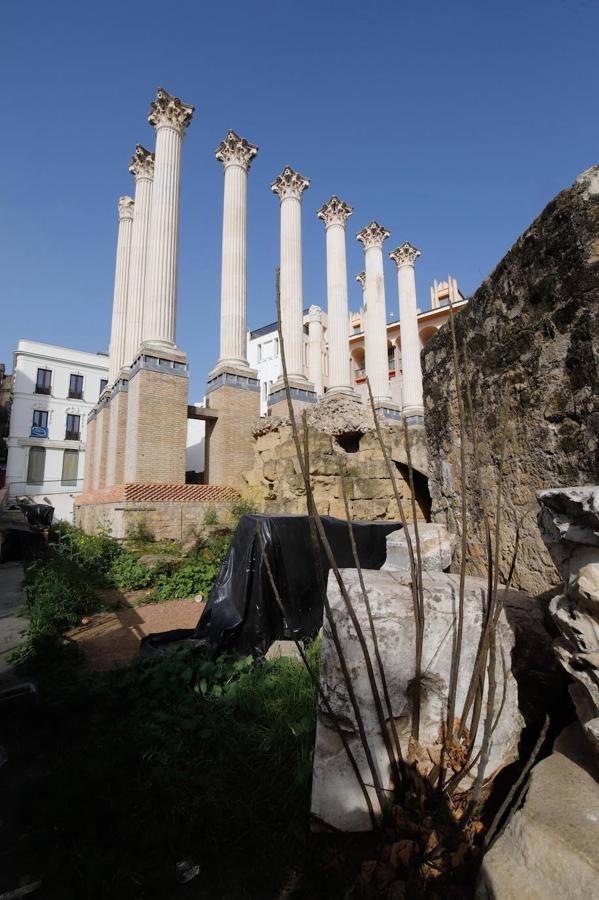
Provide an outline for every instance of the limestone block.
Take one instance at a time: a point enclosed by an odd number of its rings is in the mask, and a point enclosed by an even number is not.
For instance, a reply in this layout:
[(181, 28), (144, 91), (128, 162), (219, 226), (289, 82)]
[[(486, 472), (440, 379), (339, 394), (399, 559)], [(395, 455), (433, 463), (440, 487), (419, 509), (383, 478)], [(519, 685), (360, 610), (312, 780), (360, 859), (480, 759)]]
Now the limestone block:
[(562, 665), (574, 681), (570, 691), (580, 720), (593, 748), (599, 751), (595, 723), (599, 716), (599, 486), (578, 486), (543, 491), (538, 496), (541, 507), (539, 515), (539, 526), (543, 540), (562, 577), (565, 593), (555, 597), (550, 604), (550, 611), (562, 637), (555, 642), (555, 650)]
[[(409, 577), (399, 572), (367, 570), (363, 573), (391, 698), (392, 708), (405, 756), (411, 729), (409, 692), (415, 669), (415, 629), (412, 594)], [(455, 613), (459, 592), (459, 576), (441, 573), (423, 573), (425, 615), (423, 669), (426, 673), (421, 713), (420, 743), (434, 755), (440, 750), (440, 731), (446, 712)], [(370, 824), (362, 793), (349, 766), (343, 746), (324, 709), (319, 707), (313, 777), (312, 812), (327, 823), (343, 830), (369, 830)], [(364, 720), (365, 726), (383, 786), (391, 787), (387, 759), (379, 730), (362, 652), (335, 579), (329, 577), (328, 596)], [(501, 656), (507, 661), (504, 708), (492, 740), (487, 775), (491, 776), (516, 758), (523, 720), (519, 710), (517, 684), (509, 668), (514, 642), (513, 632), (502, 612), (497, 629), (497, 709), (504, 689)], [(320, 681), (334, 711), (342, 723), (367, 785), (371, 779), (357, 733), (354, 716), (330, 633), (330, 625), (325, 617), (321, 658)], [(462, 709), (473, 667), (480, 633), (487, 586), (485, 580), (469, 577), (466, 583), (463, 647), (456, 710)], [(342, 575), (373, 658), (372, 640), (366, 611), (356, 570), (344, 569)], [(465, 787), (477, 773), (475, 766), (464, 781)], [(482, 728), (475, 741), (475, 754), (481, 746)], [(510, 592), (511, 602), (516, 603), (518, 592)]]
[(533, 767), (529, 788), (524, 805), (510, 820), (504, 832), (485, 856), (476, 893), (476, 900), (584, 900), (596, 897), (599, 883), (599, 772), (581, 734), (580, 726), (576, 724), (567, 728), (556, 741), (553, 754)]
[[(454, 548), (457, 540), (457, 536), (449, 532), (445, 526), (434, 523), (419, 523), (418, 532), (422, 567), (424, 571), (444, 571), (450, 568)], [(402, 528), (387, 535), (387, 557), (382, 569), (410, 571), (410, 561), (406, 536)], [(408, 529), (412, 543), (415, 560), (416, 558), (415, 530), (413, 525), (408, 525)]]

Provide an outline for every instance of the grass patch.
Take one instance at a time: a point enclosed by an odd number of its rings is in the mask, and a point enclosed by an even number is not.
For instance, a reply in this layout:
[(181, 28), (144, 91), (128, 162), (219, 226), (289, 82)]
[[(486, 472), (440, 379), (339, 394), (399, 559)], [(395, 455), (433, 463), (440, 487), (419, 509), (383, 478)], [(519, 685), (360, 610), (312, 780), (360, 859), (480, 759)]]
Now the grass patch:
[(188, 858), (202, 867), (193, 896), (219, 897), (234, 871), (234, 891), (226, 896), (274, 896), (304, 851), (306, 841), (316, 708), (314, 689), (302, 664), (286, 659), (256, 665), (249, 660), (211, 659), (188, 650), (176, 650), (165, 657), (139, 661), (127, 668), (92, 676), (79, 669), (69, 650), (56, 644), (57, 663), (41, 656), (36, 660), (42, 698), (37, 713), (20, 713), (19, 741), (34, 749), (44, 748), (44, 775), (31, 785), (22, 805), (21, 840), (26, 870), (43, 874), (45, 893), (49, 898), (164, 898), (178, 896), (175, 869), (177, 861)]

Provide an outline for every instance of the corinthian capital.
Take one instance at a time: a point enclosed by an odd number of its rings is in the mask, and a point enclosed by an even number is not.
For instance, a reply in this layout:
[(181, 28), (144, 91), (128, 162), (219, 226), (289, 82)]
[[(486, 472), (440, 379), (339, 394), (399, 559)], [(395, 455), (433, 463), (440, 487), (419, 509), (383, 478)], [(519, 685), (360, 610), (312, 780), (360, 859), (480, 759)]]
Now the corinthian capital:
[(357, 240), (361, 242), (366, 250), (372, 247), (382, 248), (383, 242), (391, 233), (378, 223), (373, 221), (356, 234)]
[(398, 247), (389, 254), (390, 258), (396, 263), (398, 269), (404, 265), (414, 266), (416, 259), (421, 255), (421, 251), (406, 241), (402, 245)]
[(281, 201), (290, 197), (301, 200), (301, 196), (304, 190), (308, 188), (310, 184), (309, 180), (288, 166), (287, 165), (271, 185), (271, 190), (278, 195)]
[(331, 225), (339, 225), (344, 226), (348, 218), (353, 212), (353, 208), (336, 196), (332, 196), (317, 212), (317, 217), (324, 221), (327, 228)]
[(229, 130), (226, 137), (220, 144), (215, 153), (216, 159), (221, 162), (226, 167), (231, 164), (241, 165), (247, 172), (249, 170), (251, 163), (258, 151), (258, 147), (249, 143), (247, 140), (242, 138), (233, 131)]
[(308, 322), (322, 322), (322, 317), (323, 311), (319, 306), (315, 305), (310, 305), (308, 312)]
[(134, 201), (132, 197), (128, 196), (121, 196), (118, 202), (119, 220), (133, 219), (134, 209)]
[(356, 275), (356, 281), (359, 282), (363, 289), (365, 288), (366, 280), (366, 274), (364, 270)]
[(158, 88), (156, 98), (151, 104), (151, 108), (147, 121), (156, 128), (170, 127), (176, 130), (183, 136), (185, 130), (191, 121), (195, 108), (191, 105), (183, 103), (180, 99), (173, 96), (162, 88)]
[(129, 166), (129, 171), (136, 179), (140, 178), (153, 179), (154, 169), (154, 154), (138, 144), (132, 157)]

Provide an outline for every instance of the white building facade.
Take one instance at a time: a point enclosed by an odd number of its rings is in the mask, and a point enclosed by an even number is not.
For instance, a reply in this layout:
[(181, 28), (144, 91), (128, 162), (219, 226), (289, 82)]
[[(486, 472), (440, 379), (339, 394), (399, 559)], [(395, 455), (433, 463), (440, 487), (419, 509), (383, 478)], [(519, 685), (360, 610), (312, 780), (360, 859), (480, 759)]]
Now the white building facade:
[(14, 380), (9, 435), (7, 441), (8, 451), (6, 481), (10, 499), (23, 498), (52, 505), (55, 509), (54, 519), (72, 521), (74, 499), (82, 491), (87, 418), (108, 381), (108, 354), (81, 351), (28, 340), (19, 340), (14, 356), (13, 367)]
[[(250, 368), (257, 371), (260, 384), (260, 416), (268, 415), (268, 394), (272, 386), (282, 375), (282, 367), (276, 322), (247, 333), (247, 357)], [(317, 380), (317, 373), (312, 370), (310, 364), (309, 309), (304, 309), (303, 345), (303, 374), (313, 385)], [(321, 357), (321, 369), (323, 386), (328, 385), (328, 363), (326, 334), (327, 330), (327, 313), (321, 310), (322, 326)]]

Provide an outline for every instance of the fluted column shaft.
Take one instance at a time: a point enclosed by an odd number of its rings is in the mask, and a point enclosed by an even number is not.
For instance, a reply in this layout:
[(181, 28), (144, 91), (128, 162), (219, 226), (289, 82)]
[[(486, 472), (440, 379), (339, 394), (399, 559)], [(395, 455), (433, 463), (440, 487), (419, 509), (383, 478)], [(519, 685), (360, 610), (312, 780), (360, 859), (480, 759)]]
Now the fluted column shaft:
[(303, 299), (302, 252), (301, 199), (290, 196), (281, 200), (280, 269), (281, 321), (289, 379), (304, 380), (303, 363)]
[(342, 225), (332, 224), (326, 228), (327, 260), (327, 301), (329, 357), (329, 391), (337, 389), (351, 390), (350, 367), (348, 348), (348, 324), (349, 314), (345, 234), (345, 229)]
[(280, 284), (281, 328), (283, 337), (288, 375), (290, 381), (307, 383), (303, 369), (303, 303), (301, 201), (302, 193), (310, 184), (308, 179), (287, 166), (270, 187), (280, 197)]
[(176, 345), (176, 315), (180, 189), (180, 179), (182, 136), (178, 129), (163, 125), (157, 128), (154, 184), (152, 200), (148, 244), (148, 264), (144, 311), (143, 340), (171, 346)]
[(322, 349), (323, 343), (322, 311), (318, 306), (310, 307), (308, 319), (309, 337), (309, 376), (317, 395), (321, 397), (324, 392), (323, 383)]
[(407, 243), (389, 255), (397, 263), (400, 322), (400, 329), (402, 364), (402, 413), (404, 417), (423, 416), (424, 412), (422, 372), (420, 354), (420, 342), (417, 317), (417, 302), (415, 276), (415, 261), (420, 252)]
[(386, 321), (386, 304), (382, 248), (378, 246), (369, 246), (365, 252), (365, 264), (366, 280), (364, 296), (365, 306), (365, 361), (366, 373), (370, 382), (375, 401), (391, 401), (388, 362), (388, 351)]
[(329, 379), (328, 392), (354, 393), (351, 384), (351, 370), (348, 348), (349, 316), (345, 232), (345, 223), (353, 211), (352, 207), (334, 195), (326, 204), (318, 210), (317, 217), (324, 220), (326, 231), (327, 271), (328, 352), (329, 356)]
[(221, 281), (221, 319), (219, 364), (230, 364), (238, 366), (247, 366), (246, 332), (247, 274), (247, 172), (244, 166), (234, 163), (225, 165)]
[(119, 218), (115, 274), (111, 330), (109, 353), (109, 384), (113, 384), (116, 377), (125, 360), (126, 329), (127, 311), (127, 293), (129, 272), (134, 205), (133, 199), (129, 197), (120, 197), (119, 202)]
[(132, 230), (128, 293), (125, 365), (131, 365), (143, 340), (144, 298), (153, 187), (153, 155), (139, 146), (131, 162), (130, 170), (135, 176), (135, 211)]

